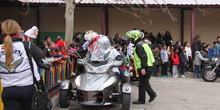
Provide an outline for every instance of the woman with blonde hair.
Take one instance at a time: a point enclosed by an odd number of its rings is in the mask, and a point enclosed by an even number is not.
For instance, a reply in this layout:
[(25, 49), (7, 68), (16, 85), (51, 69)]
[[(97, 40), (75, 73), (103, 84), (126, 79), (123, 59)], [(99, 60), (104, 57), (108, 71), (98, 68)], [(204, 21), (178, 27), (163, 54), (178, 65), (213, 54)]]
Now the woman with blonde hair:
[[(43, 55), (41, 51), (32, 43), (27, 41), (23, 42), (22, 43), (22, 39), (18, 36), (18, 32), (22, 29), (21, 28), (16, 21), (9, 19), (3, 22), (1, 27), (3, 36), (4, 42), (3, 44), (0, 44), (0, 77), (2, 80), (2, 85), (4, 89), (2, 93), (2, 100), (4, 104), (4, 109), (7, 110), (31, 110), (31, 103), (33, 92), (33, 74), (39, 82), (40, 76), (37, 70), (38, 70), (37, 67), (36, 62), (40, 62), (43, 57)], [(32, 74), (30, 63), (29, 65), (29, 59), (26, 53), (30, 53), (32, 55), (33, 69), (34, 74), (33, 72)]]

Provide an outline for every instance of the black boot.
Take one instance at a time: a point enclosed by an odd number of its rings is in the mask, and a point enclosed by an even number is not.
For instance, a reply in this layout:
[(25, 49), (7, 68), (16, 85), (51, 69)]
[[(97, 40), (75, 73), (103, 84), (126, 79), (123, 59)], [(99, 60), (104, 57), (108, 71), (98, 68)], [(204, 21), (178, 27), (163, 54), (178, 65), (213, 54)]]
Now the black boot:
[(155, 95), (150, 96), (149, 102), (155, 101), (154, 100), (157, 96), (156, 92)]
[(133, 104), (145, 104), (145, 102), (142, 102), (138, 100), (136, 101), (134, 101)]

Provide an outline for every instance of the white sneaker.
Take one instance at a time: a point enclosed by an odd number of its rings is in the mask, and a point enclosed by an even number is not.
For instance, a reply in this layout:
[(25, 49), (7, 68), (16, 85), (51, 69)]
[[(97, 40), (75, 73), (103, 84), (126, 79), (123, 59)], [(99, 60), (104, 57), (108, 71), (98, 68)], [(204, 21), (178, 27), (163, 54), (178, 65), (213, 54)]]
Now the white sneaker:
[(177, 76), (173, 76), (173, 78), (177, 78)]
[(181, 75), (181, 78), (187, 78), (183, 75)]

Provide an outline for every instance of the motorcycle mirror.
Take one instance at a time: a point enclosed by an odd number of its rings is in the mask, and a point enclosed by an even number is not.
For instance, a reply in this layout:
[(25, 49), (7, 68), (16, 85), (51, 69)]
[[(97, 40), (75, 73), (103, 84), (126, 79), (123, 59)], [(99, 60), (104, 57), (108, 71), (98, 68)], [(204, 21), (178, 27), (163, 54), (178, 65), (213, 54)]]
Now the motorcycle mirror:
[(123, 61), (114, 61), (113, 65), (116, 66), (121, 66), (123, 63)]
[(77, 63), (80, 65), (84, 65), (84, 59), (77, 59)]

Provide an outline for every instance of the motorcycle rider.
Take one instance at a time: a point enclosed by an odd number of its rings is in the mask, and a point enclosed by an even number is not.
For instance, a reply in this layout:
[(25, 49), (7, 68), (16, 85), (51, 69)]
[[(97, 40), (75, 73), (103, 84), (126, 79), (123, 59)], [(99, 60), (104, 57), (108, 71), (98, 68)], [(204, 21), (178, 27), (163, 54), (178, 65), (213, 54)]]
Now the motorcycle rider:
[(153, 70), (153, 64), (155, 61), (153, 54), (149, 45), (142, 40), (143, 34), (143, 33), (138, 30), (131, 30), (126, 33), (126, 35), (127, 37), (132, 39), (135, 45), (134, 49), (134, 53), (135, 67), (138, 71), (139, 77), (139, 86), (138, 84), (139, 90), (139, 96), (138, 100), (133, 102), (133, 104), (145, 104), (146, 94), (145, 90), (146, 91), (150, 97), (149, 102), (151, 102), (155, 99), (157, 95), (151, 87), (150, 83), (149, 82), (151, 74)]

